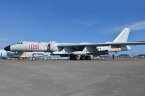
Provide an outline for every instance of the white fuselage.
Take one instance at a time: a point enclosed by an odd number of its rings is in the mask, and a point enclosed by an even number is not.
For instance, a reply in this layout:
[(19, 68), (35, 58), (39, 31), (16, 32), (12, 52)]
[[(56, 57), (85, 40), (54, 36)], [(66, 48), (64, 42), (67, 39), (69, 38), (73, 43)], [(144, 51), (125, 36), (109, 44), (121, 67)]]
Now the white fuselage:
[(81, 55), (94, 54), (98, 52), (98, 51), (100, 52), (109, 51), (107, 52), (112, 52), (127, 51), (132, 49), (128, 46), (121, 46), (117, 47), (109, 46), (98, 46), (94, 48), (90, 47), (85, 47), (82, 49), (75, 50), (71, 48), (59, 48), (58, 46), (61, 44), (65, 45), (70, 44), (76, 44), (74, 43), (64, 43), (48, 42), (50, 43), (44, 42), (22, 42), (15, 44), (11, 45), (9, 49), (14, 52), (14, 51), (29, 52), (51, 52), (51, 54), (57, 54), (59, 55), (64, 54), (68, 54)]
[(10, 46), (10, 50), (13, 51), (43, 51), (41, 52), (46, 51), (48, 50), (48, 43), (44, 42), (19, 42), (21, 43), (14, 44)]

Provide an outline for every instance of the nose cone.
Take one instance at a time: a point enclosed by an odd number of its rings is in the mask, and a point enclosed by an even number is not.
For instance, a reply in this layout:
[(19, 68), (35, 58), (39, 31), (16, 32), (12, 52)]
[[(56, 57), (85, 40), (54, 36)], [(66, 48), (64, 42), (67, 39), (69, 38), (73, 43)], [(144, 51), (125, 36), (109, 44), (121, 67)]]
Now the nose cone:
[(6, 51), (12, 51), (10, 50), (10, 46), (11, 45), (7, 46), (3, 49)]

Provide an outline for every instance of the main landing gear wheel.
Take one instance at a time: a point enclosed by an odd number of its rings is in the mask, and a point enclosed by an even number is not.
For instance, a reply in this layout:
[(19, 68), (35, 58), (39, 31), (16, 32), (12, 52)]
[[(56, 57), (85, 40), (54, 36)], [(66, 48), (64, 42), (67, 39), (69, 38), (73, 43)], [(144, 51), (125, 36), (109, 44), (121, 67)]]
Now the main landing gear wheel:
[(86, 58), (86, 60), (91, 60), (91, 56), (85, 56)]
[(31, 59), (35, 61), (37, 59), (34, 57)]
[(91, 60), (91, 56), (82, 56), (81, 55), (80, 60)]
[(81, 55), (80, 60), (86, 60), (86, 56), (82, 56)]
[(70, 55), (70, 60), (77, 60), (77, 56), (75, 55)]

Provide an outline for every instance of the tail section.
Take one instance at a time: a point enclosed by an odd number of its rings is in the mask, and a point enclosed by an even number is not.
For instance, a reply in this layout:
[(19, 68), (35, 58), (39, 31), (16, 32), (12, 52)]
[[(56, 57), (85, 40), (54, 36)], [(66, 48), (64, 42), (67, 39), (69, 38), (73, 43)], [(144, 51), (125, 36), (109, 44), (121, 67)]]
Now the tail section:
[(130, 31), (130, 29), (129, 28), (125, 28), (117, 37), (113, 42), (115, 43), (118, 42), (127, 42)]

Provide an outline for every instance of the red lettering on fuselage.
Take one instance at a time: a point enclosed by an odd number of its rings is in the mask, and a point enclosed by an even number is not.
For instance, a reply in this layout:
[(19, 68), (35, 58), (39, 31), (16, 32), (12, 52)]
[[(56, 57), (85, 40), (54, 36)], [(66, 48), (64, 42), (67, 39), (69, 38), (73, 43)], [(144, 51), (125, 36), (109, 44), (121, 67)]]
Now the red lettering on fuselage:
[(30, 44), (29, 47), (29, 49), (34, 50), (39, 49), (39, 44)]

